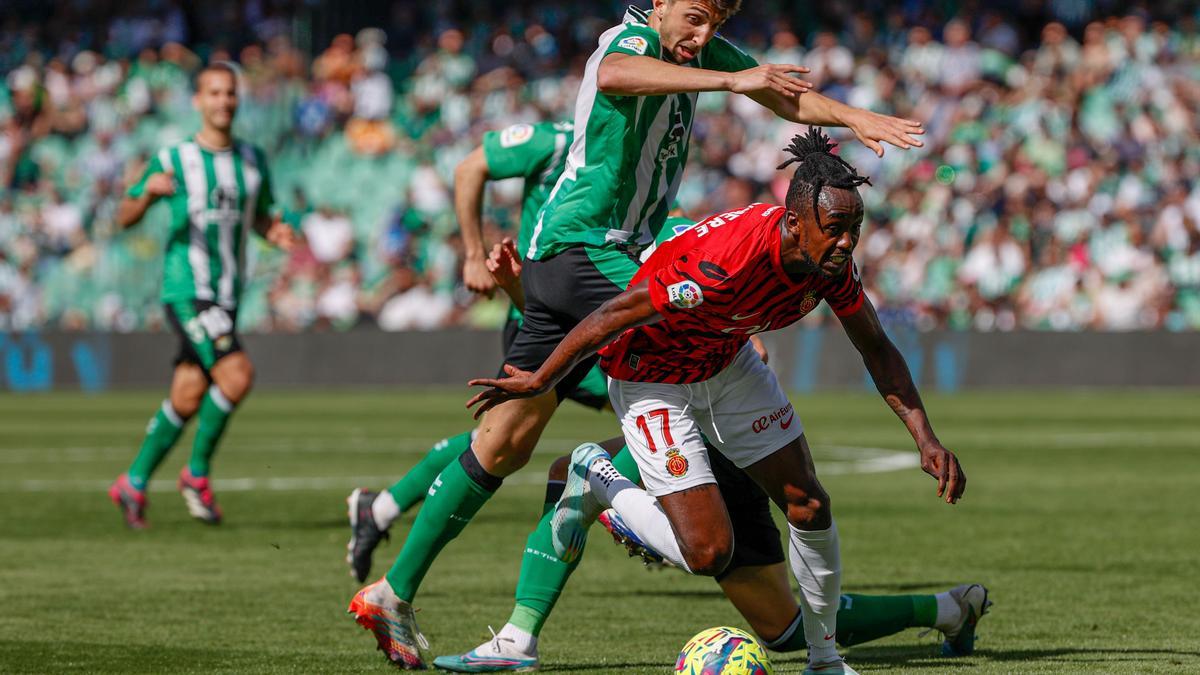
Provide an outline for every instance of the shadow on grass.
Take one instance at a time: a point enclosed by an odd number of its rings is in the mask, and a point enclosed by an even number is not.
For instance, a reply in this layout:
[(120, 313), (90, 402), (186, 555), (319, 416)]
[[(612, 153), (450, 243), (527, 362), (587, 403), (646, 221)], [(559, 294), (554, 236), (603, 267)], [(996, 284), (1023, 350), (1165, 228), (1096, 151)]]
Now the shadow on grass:
[(226, 647), (180, 647), (160, 645), (117, 644), (73, 641), (68, 642), (0, 639), (0, 664), (4, 673), (89, 672), (235, 672), (260, 671), (269, 663), (270, 669), (291, 670), (298, 672), (343, 672), (360, 664), (348, 664), (346, 655), (331, 650), (326, 654), (310, 652), (293, 652), (286, 656), (265, 653), (261, 650), (233, 649)]
[[(974, 667), (981, 662), (1004, 663), (1026, 663), (1042, 661), (1069, 663), (1148, 662), (1183, 664), (1193, 662), (1200, 657), (1200, 652), (1168, 649), (1075, 648), (1069, 647), (1042, 649), (1014, 649), (1008, 650), (978, 649), (972, 657), (960, 659), (941, 657), (938, 645), (879, 646), (857, 645), (846, 651), (847, 661), (853, 665), (858, 664), (897, 667), (935, 669), (939, 671)], [(772, 654), (774, 662), (781, 663), (803, 659), (802, 654), (792, 658), (781, 658)]]

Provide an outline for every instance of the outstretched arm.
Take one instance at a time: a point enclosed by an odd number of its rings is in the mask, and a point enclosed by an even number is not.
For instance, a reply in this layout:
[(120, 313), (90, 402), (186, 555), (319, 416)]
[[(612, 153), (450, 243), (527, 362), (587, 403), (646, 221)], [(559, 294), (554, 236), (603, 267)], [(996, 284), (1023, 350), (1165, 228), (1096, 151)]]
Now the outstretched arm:
[(604, 57), (597, 70), (597, 89), (606, 94), (621, 96), (643, 96), (712, 91), (728, 91), (736, 93), (748, 93), (758, 91), (776, 91), (780, 96), (801, 94), (811, 89), (812, 83), (790, 76), (789, 73), (807, 73), (809, 68), (792, 64), (766, 64), (735, 72), (728, 72), (681, 66), (650, 57), (619, 53), (612, 53)]
[(862, 356), (865, 365), (883, 398), (908, 429), (920, 451), (922, 469), (938, 480), (938, 497), (944, 497), (947, 503), (955, 503), (962, 495), (966, 485), (966, 477), (955, 455), (944, 447), (936, 437), (926, 415), (922, 401), (903, 357), (884, 331), (870, 301), (865, 298), (860, 310), (839, 319), (851, 341)]
[(777, 91), (767, 90), (748, 93), (747, 96), (776, 113), (779, 117), (795, 123), (819, 126), (839, 126), (849, 128), (863, 144), (880, 156), (884, 154), (882, 143), (886, 142), (902, 149), (924, 146), (915, 136), (926, 133), (920, 122), (880, 114), (850, 106), (812, 91), (799, 96), (782, 94)]
[(469, 385), (491, 387), (478, 394), (467, 403), (468, 408), (481, 404), (473, 413), (476, 419), (487, 410), (507, 400), (537, 396), (548, 392), (577, 364), (611, 342), (627, 329), (657, 322), (662, 318), (652, 303), (647, 281), (643, 281), (604, 303), (570, 331), (536, 372), (523, 371), (506, 364), (503, 369), (510, 376), (502, 379), (490, 378), (470, 380)]

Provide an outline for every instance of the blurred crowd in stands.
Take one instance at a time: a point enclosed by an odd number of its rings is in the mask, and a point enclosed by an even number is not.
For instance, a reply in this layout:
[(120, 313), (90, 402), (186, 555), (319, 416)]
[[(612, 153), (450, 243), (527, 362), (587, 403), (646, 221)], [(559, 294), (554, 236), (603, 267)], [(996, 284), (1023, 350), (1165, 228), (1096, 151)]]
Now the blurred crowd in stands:
[[(204, 62), (229, 59), (241, 65), (244, 88), (235, 131), (267, 150), (282, 216), (305, 234), (306, 243), (288, 257), (257, 241), (251, 248), (239, 322), (244, 331), (338, 329), (375, 324), (387, 330), (500, 325), (504, 302), (475, 298), (461, 284), (462, 245), (452, 209), (452, 170), (489, 129), (541, 119), (570, 119), (584, 61), (601, 31), (620, 20), (620, 4), (567, 2), (455, 3), (432, 9), (397, 1), (378, 28), (359, 29), (313, 44), (314, 16), (303, 2), (216, 2), (199, 18), (178, 2), (111, 3), (77, 0), (55, 22), (0, 15), (0, 330), (54, 329), (155, 330), (165, 325), (158, 298), (167, 209), (158, 206), (136, 227), (120, 233), (112, 222), (116, 204), (152, 152), (195, 131), (189, 76)], [(862, 190), (868, 212), (856, 257), (875, 303), (887, 320), (925, 329), (1200, 330), (1200, 39), (1194, 5), (1187, 12), (1064, 0), (985, 9), (977, 3), (828, 3), (820, 20), (802, 17), (787, 3), (752, 3), (723, 32), (762, 62), (804, 63), (822, 93), (858, 106), (924, 121), (928, 132), (922, 150), (890, 151), (881, 160), (842, 133), (841, 153), (873, 182)], [(743, 97), (709, 93), (701, 97), (680, 203), (694, 218), (754, 200), (781, 201), (789, 173), (775, 171), (788, 138), (799, 131)], [(493, 241), (516, 228), (520, 186), (506, 180), (489, 188), (485, 237)]]

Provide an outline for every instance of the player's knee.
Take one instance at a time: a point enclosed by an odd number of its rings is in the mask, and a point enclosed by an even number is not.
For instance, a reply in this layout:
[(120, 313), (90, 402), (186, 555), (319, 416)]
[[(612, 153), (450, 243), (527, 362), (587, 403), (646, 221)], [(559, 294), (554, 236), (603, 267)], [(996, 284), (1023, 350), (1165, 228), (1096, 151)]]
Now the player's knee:
[(170, 398), (171, 406), (175, 413), (182, 419), (187, 420), (194, 416), (197, 412), (201, 403), (203, 394), (203, 389), (198, 394), (192, 395), (185, 393), (173, 392)]
[(690, 571), (694, 574), (705, 576), (716, 576), (727, 568), (732, 558), (733, 548), (732, 540), (715, 539), (694, 544), (685, 548), (682, 552), (686, 563)]
[(830, 499), (828, 494), (819, 483), (813, 483), (800, 487), (789, 487), (786, 491), (787, 503), (786, 516), (790, 524), (798, 528), (808, 530), (818, 530), (828, 528), (832, 522), (832, 516)]
[(233, 403), (239, 403), (248, 395), (253, 386), (255, 375), (254, 365), (248, 360), (244, 360), (238, 367), (229, 369), (222, 372), (216, 383), (224, 395)]
[(564, 481), (566, 480), (571, 458), (570, 455), (565, 455), (556, 459), (550, 466), (548, 472), (548, 480), (553, 481)]

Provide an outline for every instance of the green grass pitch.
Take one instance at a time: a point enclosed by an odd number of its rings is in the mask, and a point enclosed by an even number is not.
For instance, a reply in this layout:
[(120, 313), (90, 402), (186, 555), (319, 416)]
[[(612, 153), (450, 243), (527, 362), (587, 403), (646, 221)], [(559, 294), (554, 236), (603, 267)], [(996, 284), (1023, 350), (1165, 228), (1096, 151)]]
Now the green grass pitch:
[[(463, 390), (421, 391), (256, 392), (235, 418), (214, 466), (227, 523), (212, 529), (190, 520), (172, 484), (191, 444), (188, 433), (152, 483), (150, 531), (126, 532), (105, 493), (105, 485), (127, 465), (162, 392), (0, 396), (0, 672), (386, 672), (388, 667), (369, 636), (344, 611), (356, 588), (343, 560), (346, 536), (344, 496), (357, 484), (383, 487), (414, 463), (433, 441), (470, 427)], [(1200, 397), (1195, 392), (1111, 393), (1010, 393), (927, 396), (927, 405), (943, 443), (958, 452), (970, 479), (965, 499), (953, 508), (934, 498), (935, 483), (915, 468), (886, 470), (912, 449), (906, 432), (876, 396), (864, 393), (794, 397), (839, 519), (846, 590), (873, 593), (926, 592), (973, 580), (989, 585), (996, 605), (981, 625), (977, 655), (956, 661), (939, 658), (935, 636), (919, 637), (916, 630), (848, 650), (849, 661), (863, 672), (931, 673), (1200, 672), (1200, 612), (1197, 608), (1200, 556)], [(541, 639), (543, 668), (551, 673), (666, 672), (686, 638), (710, 625), (745, 625), (711, 580), (643, 570), (596, 529), (592, 545)], [(539, 512), (547, 463), (579, 442), (616, 435), (613, 419), (568, 405), (555, 420), (530, 466), (513, 478), (437, 561), (417, 598), (418, 617), (437, 654), (471, 648), (507, 619), (525, 535)], [(390, 564), (412, 520), (406, 514), (376, 558), (379, 574)], [(800, 672), (802, 655), (775, 655), (778, 672)]]

